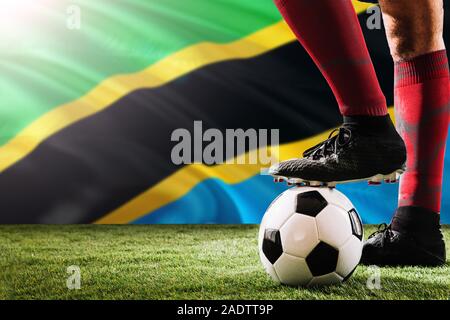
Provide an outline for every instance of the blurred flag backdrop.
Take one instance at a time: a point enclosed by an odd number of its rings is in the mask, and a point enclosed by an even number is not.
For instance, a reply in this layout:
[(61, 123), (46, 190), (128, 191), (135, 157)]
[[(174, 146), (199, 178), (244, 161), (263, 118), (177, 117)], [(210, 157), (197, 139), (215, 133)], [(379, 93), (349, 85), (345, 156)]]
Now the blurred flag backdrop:
[[(196, 164), (177, 166), (172, 163), (170, 155), (173, 144), (170, 140), (171, 133), (178, 128), (192, 129), (194, 120), (202, 120), (204, 129), (249, 128), (280, 128), (280, 159), (295, 157), (324, 137), (341, 122), (336, 103), (322, 76), (283, 22), (271, 0), (146, 0), (12, 0), (2, 2), (0, 9), (0, 223), (259, 223), (267, 205), (287, 187), (274, 184), (270, 177), (261, 175), (259, 165), (222, 164), (211, 166)], [(398, 184), (370, 187), (362, 182), (339, 187), (354, 203), (366, 223), (386, 222), (395, 208)], [(393, 68), (383, 30), (367, 30), (367, 6), (354, 1), (380, 81), (388, 100), (392, 106)], [(450, 158), (447, 151), (442, 221), (450, 224)]]

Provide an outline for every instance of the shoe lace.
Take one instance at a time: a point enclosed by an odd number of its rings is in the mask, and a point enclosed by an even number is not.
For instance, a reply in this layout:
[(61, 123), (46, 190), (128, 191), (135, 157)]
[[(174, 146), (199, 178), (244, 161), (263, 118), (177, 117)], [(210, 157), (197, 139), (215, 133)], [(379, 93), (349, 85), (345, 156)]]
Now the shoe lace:
[[(331, 132), (326, 140), (320, 143), (315, 146), (308, 149), (303, 153), (303, 157), (308, 157), (314, 160), (317, 160), (321, 158), (324, 158), (330, 155), (337, 153), (339, 149), (348, 144), (352, 137), (352, 132), (349, 128), (343, 127), (335, 129)], [(336, 131), (338, 133), (335, 135)]]
[(379, 234), (382, 234), (382, 238), (381, 239), (383, 245), (386, 240), (388, 241), (392, 238), (393, 234), (392, 232), (391, 225), (389, 224), (383, 223), (379, 225), (378, 226), (377, 230), (370, 235), (369, 234), (369, 239), (374, 237)]

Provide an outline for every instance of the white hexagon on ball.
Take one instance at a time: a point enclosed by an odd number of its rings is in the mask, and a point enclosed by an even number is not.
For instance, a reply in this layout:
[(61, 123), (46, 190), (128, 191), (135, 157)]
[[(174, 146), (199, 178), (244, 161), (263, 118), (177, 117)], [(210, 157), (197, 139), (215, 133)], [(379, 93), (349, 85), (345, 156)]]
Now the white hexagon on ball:
[(334, 272), (333, 272), (328, 274), (320, 276), (315, 277), (308, 283), (308, 287), (322, 286), (324, 285), (337, 284), (342, 282), (343, 278), (336, 273)]
[(338, 263), (337, 264), (336, 272), (343, 277), (347, 277), (351, 274), (358, 264), (361, 258), (362, 248), (362, 241), (355, 236), (353, 234), (339, 249)]
[(297, 257), (284, 253), (283, 253), (281, 257), (275, 262), (274, 267), (280, 281), (284, 284), (294, 286), (303, 286), (308, 284), (313, 278), (313, 276), (309, 270), (307, 265), (305, 259)]
[(281, 241), (283, 245), (283, 251), (288, 254), (298, 257), (306, 258), (309, 254), (319, 242), (319, 240), (315, 218), (301, 214), (295, 213), (284, 223), (280, 230), (281, 237)]
[(341, 209), (343, 208), (330, 204), (320, 212), (316, 218), (319, 239), (323, 241), (336, 248), (338, 248), (342, 245), (349, 239), (352, 234), (352, 228), (351, 223), (348, 212)]

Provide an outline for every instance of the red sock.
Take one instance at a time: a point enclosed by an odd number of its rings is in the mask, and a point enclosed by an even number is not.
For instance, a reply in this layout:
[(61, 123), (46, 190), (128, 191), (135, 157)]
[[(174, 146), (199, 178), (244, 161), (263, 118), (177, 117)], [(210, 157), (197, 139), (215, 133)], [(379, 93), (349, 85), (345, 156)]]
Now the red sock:
[(444, 50), (413, 58), (413, 59), (395, 64), (395, 101), (397, 128), (405, 142), (407, 150), (407, 168), (401, 179), (399, 195), (399, 206), (418, 206), (427, 208), (435, 212), (440, 212), (444, 158), (449, 119), (450, 91), (449, 69), (446, 51)]
[(341, 113), (346, 116), (357, 115), (363, 115), (382, 116), (387, 114), (386, 101), (379, 84), (362, 32), (356, 13), (350, 0), (339, 1), (333, 0), (273, 0), (302, 45), (308, 52), (328, 82), (337, 100)]

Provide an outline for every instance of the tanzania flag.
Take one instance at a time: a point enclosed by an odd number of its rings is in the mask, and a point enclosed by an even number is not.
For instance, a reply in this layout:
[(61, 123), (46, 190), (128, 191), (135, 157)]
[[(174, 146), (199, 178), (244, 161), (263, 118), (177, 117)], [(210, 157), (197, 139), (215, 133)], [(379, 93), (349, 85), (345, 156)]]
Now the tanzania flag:
[[(180, 127), (192, 131), (195, 121), (202, 121), (203, 130), (280, 128), (280, 159), (292, 158), (322, 139), (341, 122), (336, 102), (323, 77), (281, 18), (271, 0), (147, 0), (112, 1), (108, 0), (12, 0), (1, 4), (0, 17), (0, 223), (259, 223), (266, 207), (285, 187), (273, 184), (271, 178), (260, 174), (261, 165), (221, 164), (175, 164), (170, 157), (173, 148), (172, 133)], [(366, 223), (377, 223), (388, 219), (396, 206), (397, 184), (369, 188), (363, 183), (338, 187), (354, 202)], [(369, 30), (366, 26), (368, 5), (354, 1), (384, 93), (392, 106), (393, 68), (383, 30)], [(450, 223), (449, 159), (447, 155), (442, 222)]]

